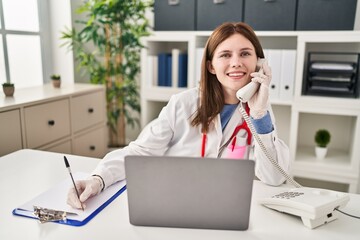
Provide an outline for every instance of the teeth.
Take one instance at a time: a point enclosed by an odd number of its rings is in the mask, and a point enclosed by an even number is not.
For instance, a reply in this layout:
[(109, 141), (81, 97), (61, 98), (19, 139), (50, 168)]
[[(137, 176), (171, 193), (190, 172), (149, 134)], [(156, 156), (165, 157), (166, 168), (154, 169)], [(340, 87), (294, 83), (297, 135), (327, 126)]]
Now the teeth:
[(228, 76), (233, 77), (237, 77), (242, 76), (245, 74), (241, 73), (229, 73)]

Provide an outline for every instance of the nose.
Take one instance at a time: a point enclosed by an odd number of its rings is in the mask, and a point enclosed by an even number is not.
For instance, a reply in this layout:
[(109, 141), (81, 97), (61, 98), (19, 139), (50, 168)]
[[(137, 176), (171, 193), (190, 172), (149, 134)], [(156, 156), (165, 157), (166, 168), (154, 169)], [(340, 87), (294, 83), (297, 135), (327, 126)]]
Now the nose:
[(233, 56), (231, 60), (231, 67), (237, 68), (238, 67), (242, 67), (242, 63), (241, 59), (237, 56)]

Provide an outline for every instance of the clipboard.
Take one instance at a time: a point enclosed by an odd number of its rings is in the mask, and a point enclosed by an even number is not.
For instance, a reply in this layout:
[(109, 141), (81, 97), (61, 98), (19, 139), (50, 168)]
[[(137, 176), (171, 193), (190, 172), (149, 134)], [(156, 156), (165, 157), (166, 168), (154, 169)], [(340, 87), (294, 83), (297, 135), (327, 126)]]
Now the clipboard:
[[(126, 181), (124, 180), (111, 185), (100, 194), (90, 198), (86, 202), (86, 207), (84, 211), (70, 207), (66, 202), (66, 199), (68, 191), (72, 185), (71, 179), (66, 179), (48, 190), (22, 205), (16, 208), (12, 211), (13, 215), (36, 219), (40, 220), (34, 213), (34, 206), (37, 206), (47, 210), (66, 213), (66, 219), (62, 220), (50, 221), (53, 222), (73, 226), (82, 226), (86, 224), (107, 206), (123, 192), (126, 190)], [(74, 174), (74, 180), (86, 179), (90, 174), (78, 172)]]

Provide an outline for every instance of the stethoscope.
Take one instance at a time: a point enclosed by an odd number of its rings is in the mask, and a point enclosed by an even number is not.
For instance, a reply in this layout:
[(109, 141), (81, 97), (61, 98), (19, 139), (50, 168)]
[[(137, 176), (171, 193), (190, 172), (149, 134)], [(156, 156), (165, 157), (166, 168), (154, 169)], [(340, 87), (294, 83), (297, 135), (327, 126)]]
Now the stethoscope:
[[(232, 149), (233, 152), (236, 142), (236, 136), (238, 132), (242, 129), (244, 129), (247, 133), (247, 145), (249, 145), (251, 144), (252, 134), (250, 129), (247, 124), (245, 120), (241, 124), (237, 126), (229, 139), (224, 145), (220, 147), (218, 156), (220, 156), (223, 154), (222, 153), (231, 140), (233, 141), (231, 143)], [(201, 157), (205, 157), (206, 142), (207, 138), (207, 134), (203, 132), (202, 137), (201, 153)], [(249, 116), (250, 109), (246, 103), (245, 110), (246, 108), (246, 112)]]

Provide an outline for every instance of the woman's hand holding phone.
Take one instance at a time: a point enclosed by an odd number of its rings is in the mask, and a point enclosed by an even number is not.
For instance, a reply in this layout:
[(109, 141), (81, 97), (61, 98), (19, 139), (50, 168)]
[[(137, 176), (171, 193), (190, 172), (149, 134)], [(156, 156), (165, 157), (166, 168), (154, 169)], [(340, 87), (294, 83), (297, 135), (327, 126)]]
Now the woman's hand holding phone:
[(268, 64), (266, 60), (265, 60), (260, 68), (262, 71), (255, 72), (250, 74), (252, 77), (251, 81), (256, 82), (260, 84), (260, 86), (257, 92), (252, 96), (248, 102), (248, 104), (250, 108), (250, 114), (254, 119), (258, 119), (261, 118), (266, 115), (269, 95), (269, 87), (271, 80), (271, 69)]

